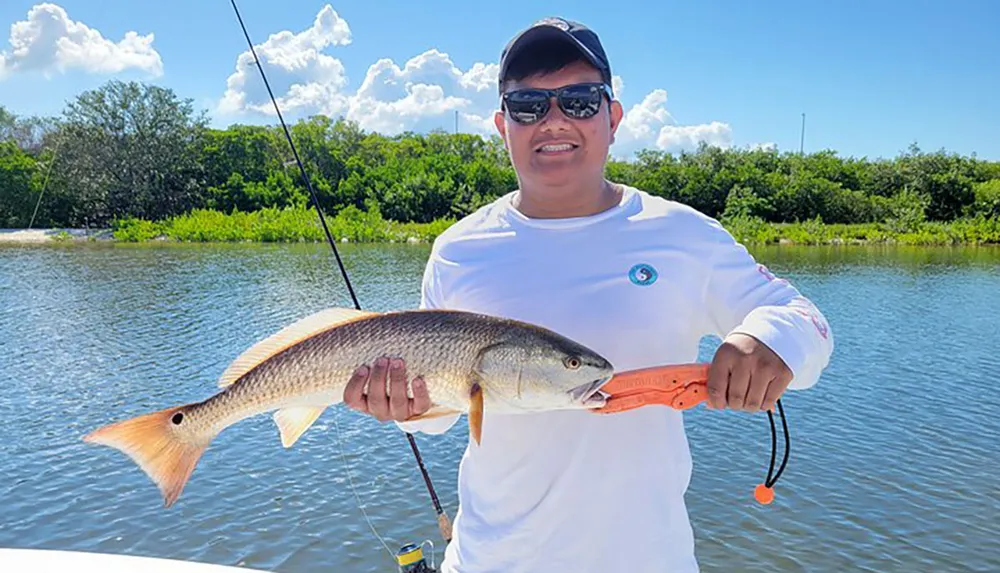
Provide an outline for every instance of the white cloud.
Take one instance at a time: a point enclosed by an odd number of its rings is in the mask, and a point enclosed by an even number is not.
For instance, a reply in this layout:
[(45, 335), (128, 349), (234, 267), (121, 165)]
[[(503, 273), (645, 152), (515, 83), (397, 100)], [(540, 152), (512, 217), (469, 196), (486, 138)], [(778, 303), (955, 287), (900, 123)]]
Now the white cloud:
[(624, 88), (624, 83), (622, 78), (618, 75), (612, 75), (612, 87), (613, 93), (616, 99), (620, 99), (622, 95)]
[[(465, 71), (456, 66), (447, 53), (432, 48), (411, 58), (400, 66), (386, 57), (370, 65), (356, 92), (347, 91), (348, 77), (341, 61), (321, 51), (331, 46), (347, 46), (351, 41), (351, 29), (328, 4), (319, 12), (312, 27), (297, 33), (285, 31), (273, 35), (263, 44), (255, 46), (283, 114), (311, 114), (342, 115), (357, 122), (363, 129), (389, 134), (411, 131), (423, 132), (436, 128), (452, 131), (457, 111), (460, 131), (489, 135), (495, 133), (492, 117), (498, 101), (496, 87), (497, 63), (476, 63)], [(728, 124), (717, 122), (699, 125), (679, 126), (666, 108), (667, 92), (657, 88), (627, 110), (612, 150), (616, 156), (626, 157), (642, 147), (652, 147), (671, 152), (696, 148), (701, 141), (722, 147), (731, 147), (732, 131)], [(273, 116), (274, 110), (248, 50), (238, 57), (236, 72), (229, 77), (226, 91), (219, 103), (219, 111), (225, 114), (252, 112)], [(625, 87), (621, 76), (613, 76), (613, 86), (616, 96), (620, 98)]]
[(658, 126), (664, 126), (675, 121), (665, 107), (667, 96), (665, 91), (660, 88), (646, 95), (642, 101), (625, 110), (625, 115), (618, 129), (616, 146), (630, 146), (630, 144), (640, 143), (647, 144), (656, 138)]
[(11, 24), (9, 41), (11, 49), (0, 54), (0, 79), (13, 72), (40, 72), (49, 77), (54, 72), (64, 73), (75, 68), (89, 73), (112, 74), (129, 69), (138, 69), (155, 76), (161, 75), (163, 70), (162, 61), (159, 54), (152, 46), (154, 34), (142, 36), (131, 30), (117, 43), (105, 38), (101, 33), (81, 22), (71, 20), (65, 10), (56, 4), (46, 3), (36, 5), (29, 10), (26, 20)]
[(381, 59), (370, 67), (358, 91), (349, 98), (347, 118), (358, 122), (363, 129), (388, 133), (396, 133), (406, 130), (421, 131), (453, 124), (456, 110), (459, 116), (459, 126), (462, 131), (483, 133), (493, 130), (491, 113), (495, 107), (497, 99), (496, 82), (498, 65), (477, 63), (467, 71), (460, 70), (445, 53), (431, 49), (407, 61), (402, 68), (388, 59)]
[(666, 107), (667, 93), (662, 89), (656, 89), (646, 95), (642, 101), (625, 110), (625, 115), (617, 133), (616, 140), (612, 153), (620, 157), (628, 156), (642, 148), (653, 148), (672, 153), (696, 149), (702, 141), (716, 147), (728, 148), (732, 146), (732, 129), (729, 124), (717, 121), (707, 124), (679, 125)]
[(694, 149), (702, 142), (716, 147), (727, 148), (732, 146), (732, 130), (728, 124), (712, 120), (712, 123), (686, 126), (665, 126), (661, 128), (655, 143), (657, 148), (670, 152), (675, 152)]
[[(325, 5), (318, 14), (311, 28), (297, 33), (286, 31), (271, 35), (263, 44), (254, 46), (282, 113), (341, 115), (358, 122), (363, 129), (385, 133), (451, 127), (457, 110), (461, 129), (483, 133), (492, 128), (491, 112), (496, 100), (495, 84), (498, 65), (478, 63), (466, 71), (458, 69), (447, 54), (431, 49), (410, 59), (401, 67), (389, 59), (381, 59), (370, 66), (359, 88), (353, 94), (346, 91), (348, 76), (340, 60), (321, 51), (331, 46), (345, 46), (351, 43), (351, 29), (330, 5)], [(227, 90), (219, 102), (218, 111), (224, 115), (251, 112), (273, 116), (275, 112), (249, 49), (239, 56), (235, 72), (227, 79)]]
[[(272, 34), (263, 44), (255, 45), (254, 48), (282, 111), (339, 115), (346, 109), (346, 99), (342, 91), (348, 81), (343, 64), (335, 58), (320, 52), (331, 45), (342, 46), (349, 45), (352, 39), (350, 26), (327, 4), (319, 11), (311, 27), (297, 34), (287, 31)], [(219, 111), (225, 114), (246, 111), (274, 114), (273, 105), (261, 80), (252, 54), (248, 48), (237, 58), (236, 71), (227, 79), (227, 89), (219, 104)]]

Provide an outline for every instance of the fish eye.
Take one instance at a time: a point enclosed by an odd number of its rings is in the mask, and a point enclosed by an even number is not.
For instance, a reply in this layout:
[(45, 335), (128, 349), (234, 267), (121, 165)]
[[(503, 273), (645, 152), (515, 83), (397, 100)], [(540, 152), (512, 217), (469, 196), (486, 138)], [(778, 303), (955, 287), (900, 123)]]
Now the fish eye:
[(173, 416), (171, 420), (173, 424), (178, 425), (183, 421), (184, 415), (182, 412), (178, 412), (173, 415)]
[(573, 356), (569, 356), (564, 358), (563, 362), (566, 367), (573, 370), (577, 369), (582, 365), (581, 360), (577, 357)]

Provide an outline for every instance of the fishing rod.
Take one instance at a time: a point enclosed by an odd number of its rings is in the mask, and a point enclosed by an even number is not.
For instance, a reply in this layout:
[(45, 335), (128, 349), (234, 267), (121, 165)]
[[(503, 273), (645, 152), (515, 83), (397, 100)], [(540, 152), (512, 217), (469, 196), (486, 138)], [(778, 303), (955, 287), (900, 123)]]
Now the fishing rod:
[[(278, 105), (258, 57), (235, 0), (230, 1), (266, 88), (286, 137), (303, 180), (308, 190), (329, 244), (334, 254), (341, 273), (356, 309), (362, 310), (360, 303), (356, 295), (341, 257), (327, 225), (317, 196), (302, 163), (287, 126), (283, 118)], [(440, 502), (413, 435), (409, 432), (405, 432), (410, 447), (419, 468), (438, 517), (438, 521), (440, 532), (445, 542), (450, 542), (452, 529), (450, 521)], [(413, 550), (411, 545), (406, 545), (400, 555), (413, 555)]]

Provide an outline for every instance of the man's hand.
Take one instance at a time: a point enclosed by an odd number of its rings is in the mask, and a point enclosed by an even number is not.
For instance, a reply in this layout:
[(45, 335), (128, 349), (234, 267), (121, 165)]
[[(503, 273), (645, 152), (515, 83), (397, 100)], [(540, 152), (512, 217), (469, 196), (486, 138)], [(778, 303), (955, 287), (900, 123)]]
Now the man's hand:
[(719, 409), (727, 407), (748, 412), (771, 411), (792, 380), (792, 372), (778, 355), (754, 337), (743, 334), (733, 334), (726, 339), (717, 351), (709, 368), (708, 383), (708, 407)]
[[(347, 406), (357, 411), (368, 414), (382, 422), (393, 420), (401, 422), (427, 411), (431, 404), (424, 380), (418, 376), (412, 383), (414, 398), (407, 397), (407, 375), (403, 359), (382, 357), (378, 359), (372, 367), (365, 365), (358, 368), (349, 381), (344, 392), (344, 401)], [(389, 389), (385, 391), (387, 377), (389, 381)]]

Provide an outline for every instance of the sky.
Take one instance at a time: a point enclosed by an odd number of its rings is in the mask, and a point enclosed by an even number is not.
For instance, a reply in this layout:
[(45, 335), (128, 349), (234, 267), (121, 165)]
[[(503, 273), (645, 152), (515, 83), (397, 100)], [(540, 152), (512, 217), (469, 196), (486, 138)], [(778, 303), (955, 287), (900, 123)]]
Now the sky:
[[(349, 117), (366, 129), (391, 134), (405, 130), (456, 129), (467, 133), (494, 134), (491, 116), (497, 104), (495, 81), (500, 50), (513, 35), (540, 18), (560, 16), (582, 22), (596, 31), (609, 54), (617, 94), (627, 112), (611, 153), (624, 158), (645, 147), (674, 153), (695, 148), (702, 141), (723, 147), (776, 147), (780, 152), (834, 150), (843, 157), (895, 157), (912, 145), (1000, 161), (1000, 2), (993, 0), (840, 0), (828, 3), (775, 0), (766, 2), (726, 1), (575, 0), (571, 2), (511, 0), (491, 4), (439, 0), (426, 4), (394, 0), (236, 0), (287, 123), (317, 113)], [(113, 79), (141, 81), (167, 87), (209, 114), (212, 126), (277, 122), (230, 1), (137, 2), (125, 0), (57, 0), (53, 3), (5, 0), (0, 3), (0, 104), (17, 115), (58, 115), (77, 95)]]

